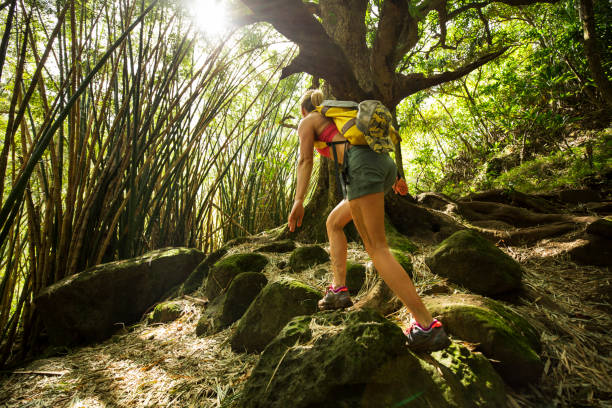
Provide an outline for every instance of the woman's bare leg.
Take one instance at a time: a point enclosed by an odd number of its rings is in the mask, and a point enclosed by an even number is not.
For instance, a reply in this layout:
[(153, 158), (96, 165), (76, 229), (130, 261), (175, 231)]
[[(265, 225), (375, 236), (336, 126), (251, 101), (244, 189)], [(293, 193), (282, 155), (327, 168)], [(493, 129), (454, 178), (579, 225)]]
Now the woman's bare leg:
[(386, 283), (405, 305), (416, 321), (423, 327), (428, 327), (434, 320), (418, 295), (410, 277), (390, 252), (386, 239), (384, 227), (384, 194), (381, 192), (360, 197), (349, 202), (353, 219), (367, 251), (373, 262), (376, 269)]
[(330, 245), (330, 252), (333, 275), (333, 287), (345, 286), (346, 276), (347, 244), (347, 240), (343, 230), (344, 226), (352, 220), (351, 212), (349, 204), (347, 200), (343, 200), (332, 210), (327, 219), (326, 224), (327, 232)]

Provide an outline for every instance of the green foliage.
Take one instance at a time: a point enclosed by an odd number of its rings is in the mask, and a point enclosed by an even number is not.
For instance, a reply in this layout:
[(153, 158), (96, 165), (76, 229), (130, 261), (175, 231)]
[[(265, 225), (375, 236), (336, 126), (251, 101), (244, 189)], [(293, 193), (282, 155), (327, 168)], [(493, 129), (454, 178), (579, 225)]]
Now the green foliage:
[(571, 153), (567, 151), (559, 151), (546, 155), (539, 156), (502, 174), (491, 181), (490, 188), (499, 188), (514, 189), (526, 193), (542, 191), (548, 191), (571, 187), (577, 188), (582, 186), (585, 179), (612, 169), (612, 135), (609, 131), (600, 133), (601, 136), (591, 143), (593, 153), (590, 159), (587, 150), (587, 145), (572, 148)]
[[(581, 42), (582, 28), (574, 1), (568, 0), (552, 5), (534, 5), (519, 10), (498, 4), (482, 9), (490, 19), (490, 36), (484, 32), (481, 19), (466, 12), (447, 32), (447, 43), (456, 44), (459, 51), (438, 49), (431, 53), (423, 52), (413, 58), (421, 71), (435, 72), (457, 64), (457, 55), (472, 55), (471, 44), (481, 38), (494, 44), (502, 42), (515, 45), (504, 55), (459, 80), (424, 91), (405, 99), (397, 108), (402, 135), (407, 178), (412, 193), (433, 190), (453, 195), (461, 195), (471, 190), (492, 187), (510, 181), (493, 181), (499, 174), (486, 174), (486, 162), (504, 155), (513, 155), (514, 166), (562, 149), (558, 160), (572, 161), (574, 156), (565, 146), (571, 131), (581, 122), (593, 127), (605, 127), (609, 120), (602, 109), (603, 103), (593, 85)], [(609, 37), (610, 10), (600, 5), (596, 9), (598, 26), (602, 42)], [(603, 66), (610, 71), (612, 51), (609, 45), (602, 55)], [(577, 179), (589, 171), (573, 169), (568, 177)], [(438, 17), (432, 13), (425, 22), (435, 28)], [(423, 38), (421, 50), (425, 50), (432, 40)], [(575, 155), (584, 154), (582, 147)]]

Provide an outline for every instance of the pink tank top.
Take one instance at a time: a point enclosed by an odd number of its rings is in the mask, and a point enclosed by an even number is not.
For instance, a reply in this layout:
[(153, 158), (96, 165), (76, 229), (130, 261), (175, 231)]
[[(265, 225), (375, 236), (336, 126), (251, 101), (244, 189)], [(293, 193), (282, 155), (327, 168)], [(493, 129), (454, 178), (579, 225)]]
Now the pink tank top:
[[(325, 142), (331, 142), (334, 136), (339, 133), (339, 132), (335, 124), (331, 121), (325, 128), (317, 138), (317, 140)], [(328, 146), (322, 149), (318, 148), (317, 147), (317, 151), (322, 155), (330, 159), (330, 147)]]

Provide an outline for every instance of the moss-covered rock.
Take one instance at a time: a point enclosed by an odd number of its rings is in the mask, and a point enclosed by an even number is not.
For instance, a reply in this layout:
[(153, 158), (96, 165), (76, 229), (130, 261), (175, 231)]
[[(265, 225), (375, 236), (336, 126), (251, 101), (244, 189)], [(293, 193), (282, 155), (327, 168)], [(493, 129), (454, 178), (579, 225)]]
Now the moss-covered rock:
[(465, 348), (452, 348), (443, 356), (434, 357), (439, 361), (421, 359), (405, 348), (405, 337), (399, 327), (369, 308), (348, 312), (325, 312), (294, 318), (265, 349), (246, 383), (238, 405), (242, 407), (397, 407), (496, 407), (505, 405), (505, 394), (502, 381), (485, 358), (473, 355)]
[(230, 240), (225, 243), (224, 248), (228, 249), (235, 246), (241, 245), (246, 243), (250, 243), (258, 241), (261, 238), (254, 236), (240, 236), (242, 237), (237, 237)]
[(147, 253), (139, 257), (100, 265), (64, 279), (42, 290), (35, 302), (48, 333), (51, 343), (55, 345), (72, 345), (85, 342), (100, 341), (110, 336), (117, 328), (116, 322), (128, 324), (138, 321), (147, 310), (172, 288), (181, 284), (204, 258), (204, 254), (199, 250), (184, 248), (165, 248)]
[(430, 354), (437, 363), (434, 365), (424, 364), (425, 369), (436, 370), (436, 374), (432, 373), (432, 377), (439, 386), (447, 401), (451, 402), (453, 406), (468, 407), (505, 407), (507, 399), (504, 382), (486, 357), (479, 353), (473, 353), (465, 346), (454, 343), (445, 349)]
[(387, 240), (389, 247), (398, 251), (403, 252), (407, 252), (413, 254), (417, 252), (418, 248), (411, 240), (401, 233), (385, 218), (385, 231)]
[(313, 314), (317, 309), (317, 302), (322, 296), (317, 290), (295, 279), (284, 277), (277, 282), (268, 283), (251, 304), (239, 322), (236, 330), (231, 338), (231, 346), (234, 351), (260, 352), (276, 336), (289, 320), (297, 316)]
[(395, 249), (391, 249), (391, 252), (394, 257), (410, 277), (411, 278), (413, 278), (413, 265), (411, 260), (409, 256), (408, 256), (403, 252), (399, 250)]
[(222, 248), (209, 254), (203, 262), (201, 262), (180, 287), (178, 293), (179, 297), (181, 295), (192, 293), (201, 287), (209, 272), (211, 266), (228, 253), (226, 248)]
[(351, 261), (347, 261), (346, 270), (346, 285), (351, 295), (355, 297), (365, 282), (366, 274), (366, 267), (362, 264)]
[(211, 269), (207, 280), (204, 292), (208, 299), (212, 300), (226, 291), (234, 277), (243, 272), (261, 272), (268, 263), (268, 259), (263, 255), (255, 253), (240, 253), (228, 256), (215, 263)]
[(255, 272), (246, 272), (238, 275), (233, 279), (226, 293), (217, 297), (210, 303), (198, 322), (196, 329), (196, 336), (205, 336), (215, 334), (228, 327), (242, 316), (254, 299), (266, 284), (268, 280), (263, 273)]
[(455, 233), (440, 244), (432, 255), (426, 258), (426, 262), (433, 273), (447, 278), (452, 282), (459, 284), (476, 293), (488, 296), (499, 294), (519, 288), (521, 283), (522, 270), (519, 264), (513, 259), (473, 230), (463, 230)]
[(177, 302), (170, 301), (161, 303), (155, 306), (154, 310), (150, 314), (149, 312), (148, 321), (150, 323), (164, 323), (176, 320), (181, 316), (183, 312), (183, 308), (181, 304)]
[(225, 328), (241, 318), (248, 308), (251, 303), (266, 285), (269, 282), (263, 273), (255, 272), (246, 272), (238, 275), (233, 279), (226, 293), (222, 304), (220, 318), (220, 325)]
[(474, 295), (451, 295), (424, 298), (424, 302), (432, 314), (439, 316), (444, 325), (447, 332), (463, 340), (478, 344), (477, 349), (493, 361), (493, 365), (503, 378), (509, 383), (515, 385), (525, 385), (539, 382), (543, 367), (539, 356), (541, 345), (537, 331), (521, 316), (494, 300)]
[(257, 252), (284, 253), (293, 251), (296, 247), (295, 241), (288, 239), (285, 240), (282, 240), (273, 242), (268, 244), (265, 244), (256, 249)]
[(291, 254), (289, 261), (290, 268), (295, 272), (299, 272), (313, 266), (327, 262), (330, 260), (330, 256), (323, 248), (318, 245), (307, 245), (295, 249)]

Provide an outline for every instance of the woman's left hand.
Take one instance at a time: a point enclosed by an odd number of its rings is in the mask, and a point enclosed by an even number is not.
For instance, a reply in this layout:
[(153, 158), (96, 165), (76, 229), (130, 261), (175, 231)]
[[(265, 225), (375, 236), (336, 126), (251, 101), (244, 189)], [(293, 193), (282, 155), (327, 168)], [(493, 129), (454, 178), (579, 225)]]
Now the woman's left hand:
[(301, 227), (304, 215), (304, 211), (303, 202), (299, 200), (296, 200), (293, 205), (291, 212), (288, 218), (288, 225), (291, 232), (295, 232), (295, 227)]
[(399, 195), (404, 196), (408, 194), (408, 188), (406, 183), (404, 179), (402, 178), (398, 178), (392, 187), (394, 192)]

